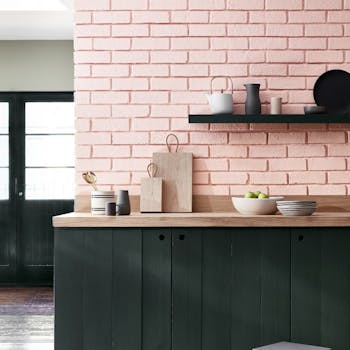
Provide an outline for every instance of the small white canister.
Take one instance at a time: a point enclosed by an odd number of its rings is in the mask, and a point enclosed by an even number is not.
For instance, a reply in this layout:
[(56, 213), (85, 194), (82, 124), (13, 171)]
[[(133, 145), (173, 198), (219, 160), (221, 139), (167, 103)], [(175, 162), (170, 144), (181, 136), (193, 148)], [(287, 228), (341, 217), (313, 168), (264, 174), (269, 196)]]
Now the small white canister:
[(271, 97), (270, 112), (270, 114), (275, 115), (281, 114), (282, 112), (282, 98), (280, 97)]
[(91, 213), (94, 215), (104, 215), (105, 213), (105, 207), (106, 203), (115, 201), (115, 195), (114, 191), (91, 191)]

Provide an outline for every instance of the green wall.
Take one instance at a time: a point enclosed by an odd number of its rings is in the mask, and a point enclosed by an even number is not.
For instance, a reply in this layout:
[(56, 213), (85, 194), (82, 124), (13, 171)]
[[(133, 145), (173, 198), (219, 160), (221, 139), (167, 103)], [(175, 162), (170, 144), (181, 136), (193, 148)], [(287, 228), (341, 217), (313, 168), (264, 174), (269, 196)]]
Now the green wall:
[(20, 41), (0, 41), (0, 91), (73, 91), (74, 87), (73, 80), (74, 75), (73, 70), (73, 41), (65, 41), (61, 40), (51, 41)]

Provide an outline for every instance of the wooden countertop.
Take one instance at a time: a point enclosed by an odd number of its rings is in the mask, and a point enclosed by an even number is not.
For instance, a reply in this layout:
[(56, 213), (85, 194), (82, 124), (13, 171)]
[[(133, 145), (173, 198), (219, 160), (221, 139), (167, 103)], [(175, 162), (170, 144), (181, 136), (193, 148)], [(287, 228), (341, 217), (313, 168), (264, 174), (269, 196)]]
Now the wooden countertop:
[(288, 217), (279, 214), (273, 215), (245, 216), (235, 212), (219, 212), (177, 213), (147, 214), (135, 212), (128, 216), (94, 216), (89, 213), (83, 212), (82, 213), (74, 212), (53, 217), (53, 226), (56, 227), (153, 227), (350, 227), (350, 212), (317, 212), (310, 216)]

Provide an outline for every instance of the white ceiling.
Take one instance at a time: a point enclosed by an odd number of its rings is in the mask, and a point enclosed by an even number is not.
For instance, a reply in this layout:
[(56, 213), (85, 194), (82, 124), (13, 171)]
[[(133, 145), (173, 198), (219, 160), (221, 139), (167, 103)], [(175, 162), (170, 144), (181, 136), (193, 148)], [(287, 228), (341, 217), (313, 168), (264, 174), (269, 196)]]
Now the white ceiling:
[(0, 0), (0, 40), (71, 40), (73, 37), (73, 0)]

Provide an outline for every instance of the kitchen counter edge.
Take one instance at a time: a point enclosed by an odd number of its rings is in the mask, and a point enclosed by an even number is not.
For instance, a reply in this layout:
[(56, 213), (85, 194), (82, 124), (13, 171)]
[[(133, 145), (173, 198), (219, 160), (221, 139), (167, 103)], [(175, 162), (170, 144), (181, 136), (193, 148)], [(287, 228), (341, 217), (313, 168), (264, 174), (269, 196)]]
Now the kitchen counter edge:
[(350, 212), (325, 212), (315, 213), (311, 216), (298, 216), (290, 217), (279, 215), (257, 215), (253, 216), (247, 215), (242, 215), (235, 212), (226, 212), (170, 213), (133, 213), (127, 216), (99, 216), (84, 212), (84, 213), (73, 212), (53, 217), (53, 226), (57, 228), (82, 227), (144, 227), (350, 227)]

